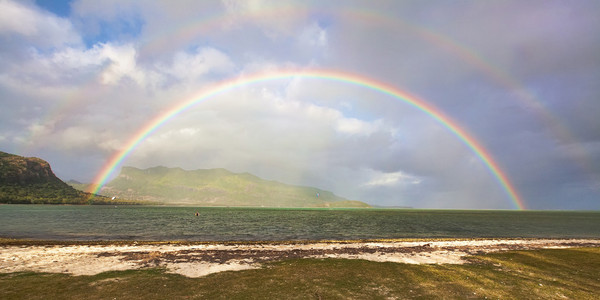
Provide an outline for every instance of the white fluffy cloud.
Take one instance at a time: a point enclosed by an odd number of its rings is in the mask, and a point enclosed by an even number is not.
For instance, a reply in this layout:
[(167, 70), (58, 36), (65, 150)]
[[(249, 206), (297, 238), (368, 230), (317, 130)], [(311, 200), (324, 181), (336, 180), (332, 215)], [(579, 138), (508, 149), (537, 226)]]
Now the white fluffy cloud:
[(14, 36), (18, 39), (26, 40), (29, 44), (39, 47), (53, 47), (67, 45), (80, 44), (81, 40), (74, 30), (73, 26), (68, 20), (52, 15), (24, 2), (20, 2), (8, 0), (2, 0), (0, 3), (0, 35)]
[(101, 77), (104, 84), (114, 84), (124, 77), (128, 77), (141, 85), (145, 85), (145, 73), (141, 70), (138, 69), (136, 61), (136, 50), (132, 45), (128, 45), (117, 47), (107, 44), (101, 46), (100, 57), (102, 59), (107, 59), (109, 62), (107, 67), (103, 71)]

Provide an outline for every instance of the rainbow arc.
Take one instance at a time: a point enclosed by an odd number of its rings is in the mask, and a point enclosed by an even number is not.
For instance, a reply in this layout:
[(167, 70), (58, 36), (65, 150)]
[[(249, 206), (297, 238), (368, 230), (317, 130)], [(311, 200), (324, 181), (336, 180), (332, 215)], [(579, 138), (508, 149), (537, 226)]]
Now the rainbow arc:
[(494, 177), (505, 192), (515, 209), (526, 209), (523, 201), (508, 177), (494, 160), (489, 152), (472, 136), (448, 116), (434, 106), (417, 97), (386, 83), (367, 77), (356, 74), (334, 70), (320, 69), (294, 69), (292, 70), (279, 70), (249, 74), (224, 81), (209, 88), (203, 89), (192, 97), (178, 102), (168, 109), (154, 117), (129, 138), (121, 150), (113, 154), (95, 177), (93, 183), (87, 191), (93, 194), (98, 194), (109, 178), (134, 149), (138, 147), (145, 139), (170, 120), (194, 106), (222, 94), (240, 87), (275, 80), (299, 78), (308, 78), (338, 82), (366, 88), (391, 97), (412, 107), (426, 114), (444, 127), (455, 136), (480, 159)]

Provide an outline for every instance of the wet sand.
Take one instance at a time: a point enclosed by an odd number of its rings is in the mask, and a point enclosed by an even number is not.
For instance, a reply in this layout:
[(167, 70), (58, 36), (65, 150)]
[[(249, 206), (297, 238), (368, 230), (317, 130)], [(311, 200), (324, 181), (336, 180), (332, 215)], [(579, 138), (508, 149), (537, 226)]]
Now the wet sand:
[(167, 272), (175, 273), (190, 277), (199, 277), (218, 272), (259, 268), (266, 262), (303, 258), (327, 258), (360, 259), (381, 262), (391, 262), (417, 264), (464, 264), (466, 256), (499, 251), (579, 247), (600, 247), (600, 239), (462, 239), (458, 240), (411, 240), (299, 242), (208, 243), (128, 242), (97, 242), (83, 243), (15, 241), (0, 243), (0, 272), (5, 273), (28, 271), (58, 273), (65, 273), (75, 275), (93, 275), (101, 272), (159, 267), (166, 268)]

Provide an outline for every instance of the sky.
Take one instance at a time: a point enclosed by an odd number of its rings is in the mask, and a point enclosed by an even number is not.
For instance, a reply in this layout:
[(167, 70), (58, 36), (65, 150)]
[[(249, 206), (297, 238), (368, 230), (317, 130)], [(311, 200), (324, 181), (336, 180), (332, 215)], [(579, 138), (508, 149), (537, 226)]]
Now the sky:
[[(524, 209), (600, 210), (600, 2), (593, 0), (570, 1), (535, 0), (475, 1), (307, 1), (225, 0), (221, 1), (153, 0), (84, 0), (62, 1), (0, 0), (0, 151), (48, 160), (59, 179), (93, 182), (116, 154), (129, 151), (107, 179), (117, 176), (121, 166), (144, 168), (162, 166), (192, 169), (225, 168), (234, 172), (248, 172), (269, 180), (329, 190), (342, 197), (375, 205), (423, 208), (519, 209), (507, 186), (513, 189)], [(195, 104), (159, 124), (133, 147), (126, 148), (139, 133), (160, 116), (191, 99)], [(240, 83), (209, 97), (198, 98), (235, 79)], [(445, 123), (408, 101), (436, 109)], [(407, 95), (402, 99), (373, 88), (373, 84)], [(343, 74), (335, 78), (301, 75), (318, 73)], [(250, 81), (257, 74), (267, 74), (268, 80)], [(347, 82), (349, 77), (360, 78), (359, 82)]]

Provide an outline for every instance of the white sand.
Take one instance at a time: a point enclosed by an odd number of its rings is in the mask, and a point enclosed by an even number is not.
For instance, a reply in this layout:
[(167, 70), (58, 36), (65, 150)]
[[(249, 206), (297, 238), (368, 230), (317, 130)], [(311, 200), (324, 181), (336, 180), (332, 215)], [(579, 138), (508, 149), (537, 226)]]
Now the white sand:
[(261, 262), (295, 258), (330, 258), (361, 259), (373, 261), (418, 264), (458, 264), (465, 263), (463, 257), (481, 252), (486, 253), (496, 251), (587, 246), (600, 247), (600, 239), (524, 239), (506, 240), (490, 239), (488, 240), (448, 240), (414, 241), (364, 242), (303, 243), (291, 244), (209, 244), (187, 245), (180, 244), (136, 245), (78, 245), (18, 246), (8, 245), (0, 246), (0, 272), (5, 273), (27, 271), (59, 273), (66, 273), (74, 275), (92, 275), (107, 271), (138, 269), (150, 267), (164, 267), (167, 271), (190, 277), (198, 277), (218, 272), (261, 268)]
[(234, 271), (258, 268), (260, 268), (260, 264), (251, 264), (243, 262), (231, 262), (224, 264), (213, 263), (199, 262), (192, 262), (188, 263), (166, 263), (167, 270), (171, 273), (175, 273), (189, 277), (200, 277), (205, 276), (209, 274), (226, 271)]

